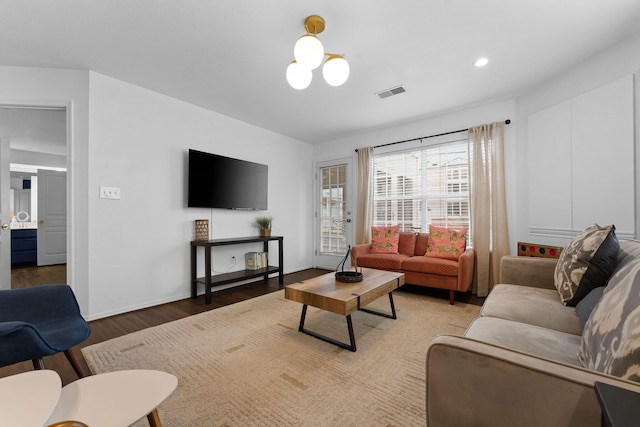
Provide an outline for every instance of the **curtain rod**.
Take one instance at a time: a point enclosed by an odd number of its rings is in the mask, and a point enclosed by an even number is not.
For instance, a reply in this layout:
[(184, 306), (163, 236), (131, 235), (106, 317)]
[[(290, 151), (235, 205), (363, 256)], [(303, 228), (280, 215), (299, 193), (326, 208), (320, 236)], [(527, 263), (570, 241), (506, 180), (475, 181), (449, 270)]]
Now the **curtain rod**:
[[(374, 146), (373, 148), (377, 148), (387, 146), (414, 141), (431, 138), (441, 136), (452, 134), (465, 131), (468, 131), (468, 127), (467, 129), (461, 129), (459, 130), (446, 132), (438, 134), (409, 139), (406, 140), (389, 143)], [(507, 125), (511, 123), (511, 119), (504, 120)], [(358, 149), (355, 149), (355, 152), (358, 152)]]

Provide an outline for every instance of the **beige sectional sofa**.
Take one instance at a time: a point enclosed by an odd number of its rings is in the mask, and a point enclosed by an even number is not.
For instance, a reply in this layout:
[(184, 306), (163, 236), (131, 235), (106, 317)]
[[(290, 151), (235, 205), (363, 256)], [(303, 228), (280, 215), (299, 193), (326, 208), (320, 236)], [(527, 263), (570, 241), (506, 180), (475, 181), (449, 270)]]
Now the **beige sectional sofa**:
[(640, 393), (639, 343), (640, 330), (640, 240), (621, 241), (613, 273), (606, 286), (588, 296), (576, 307), (564, 306), (554, 285), (554, 272), (557, 260), (544, 258), (506, 257), (501, 260), (500, 284), (494, 287), (483, 305), (481, 316), (474, 321), (463, 336), (439, 336), (430, 345), (427, 357), (427, 423), (429, 427), (454, 426), (601, 426), (601, 409), (594, 390), (594, 382), (599, 381)]

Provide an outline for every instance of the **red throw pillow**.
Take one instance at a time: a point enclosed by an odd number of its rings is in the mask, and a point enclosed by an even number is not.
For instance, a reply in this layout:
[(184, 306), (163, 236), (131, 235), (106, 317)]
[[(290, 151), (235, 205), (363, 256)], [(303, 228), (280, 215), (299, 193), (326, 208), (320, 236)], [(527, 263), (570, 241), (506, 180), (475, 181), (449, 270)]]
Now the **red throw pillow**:
[(371, 227), (372, 243), (370, 253), (392, 253), (397, 254), (398, 252), (399, 234), (400, 236), (399, 226), (390, 226), (386, 227)]
[(455, 260), (458, 260), (459, 256), (466, 250), (467, 228), (452, 229), (443, 227), (431, 226), (430, 229), (430, 235), (425, 256), (429, 256)]

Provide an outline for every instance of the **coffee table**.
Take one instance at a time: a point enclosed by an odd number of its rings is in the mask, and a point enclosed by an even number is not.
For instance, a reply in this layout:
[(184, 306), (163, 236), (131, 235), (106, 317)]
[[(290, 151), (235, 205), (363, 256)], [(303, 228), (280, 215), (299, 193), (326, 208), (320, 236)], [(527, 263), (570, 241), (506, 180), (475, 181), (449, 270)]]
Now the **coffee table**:
[(146, 416), (150, 426), (155, 427), (162, 427), (156, 408), (175, 390), (178, 381), (174, 375), (160, 371), (148, 370), (123, 370), (84, 377), (63, 387), (56, 407), (47, 421), (47, 425), (67, 420), (73, 420), (80, 421), (92, 427), (128, 426)]
[(35, 370), (13, 375), (0, 379), (0, 426), (42, 426), (55, 408), (61, 394), (62, 384), (60, 377), (54, 370)]
[[(392, 291), (405, 284), (405, 275), (401, 273), (371, 269), (362, 269), (363, 281), (355, 283), (344, 283), (335, 281), (335, 273), (330, 273), (297, 283), (285, 286), (285, 298), (303, 304), (301, 318), (298, 330), (314, 337), (354, 352), (357, 350), (352, 323), (351, 314), (358, 310), (392, 319), (397, 319), (392, 295)], [(309, 305), (341, 315), (345, 315), (350, 339), (350, 343), (348, 344), (304, 328), (307, 309)], [(385, 295), (389, 296), (391, 314), (381, 312), (363, 308), (370, 303)]]

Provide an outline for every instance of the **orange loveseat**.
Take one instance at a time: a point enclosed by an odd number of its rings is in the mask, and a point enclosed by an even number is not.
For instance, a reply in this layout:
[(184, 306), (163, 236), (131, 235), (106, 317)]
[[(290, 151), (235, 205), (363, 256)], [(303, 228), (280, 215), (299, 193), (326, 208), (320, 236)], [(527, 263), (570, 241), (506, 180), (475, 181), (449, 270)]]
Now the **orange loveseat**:
[(394, 271), (405, 273), (405, 283), (422, 286), (450, 290), (449, 299), (450, 304), (454, 304), (455, 296), (455, 291), (465, 292), (469, 290), (474, 276), (475, 252), (472, 248), (468, 248), (459, 256), (458, 261), (425, 255), (430, 234), (421, 233), (401, 232), (399, 236), (398, 253), (370, 253), (371, 244), (361, 244), (351, 247), (351, 262), (352, 266)]

